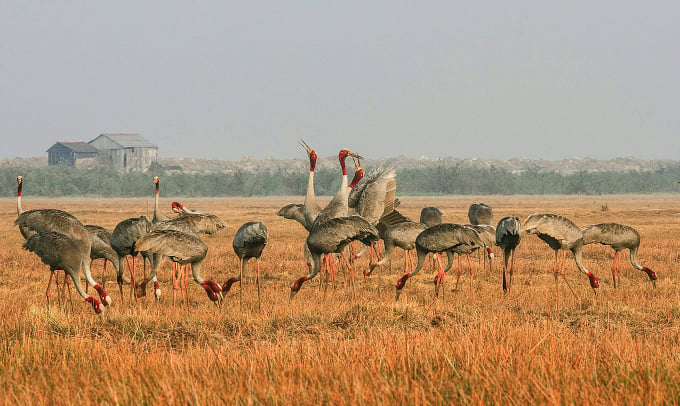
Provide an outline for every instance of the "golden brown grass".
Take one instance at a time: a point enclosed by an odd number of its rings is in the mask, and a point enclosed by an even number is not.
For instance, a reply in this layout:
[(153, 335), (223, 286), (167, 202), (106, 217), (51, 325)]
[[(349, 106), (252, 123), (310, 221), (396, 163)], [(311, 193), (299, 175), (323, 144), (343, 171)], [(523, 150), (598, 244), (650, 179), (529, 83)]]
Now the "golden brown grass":
[[(609, 268), (613, 250), (592, 246), (585, 249), (585, 263), (601, 280), (598, 296), (594, 296), (585, 277), (568, 261), (568, 277), (580, 298), (576, 300), (562, 281), (556, 294), (552, 271), (553, 252), (534, 236), (524, 238), (518, 251), (512, 291), (504, 296), (500, 286), (499, 261), (494, 262), (494, 273), (482, 269), (476, 256), (477, 271), (472, 292), (466, 266), (459, 291), (452, 291), (456, 274), (447, 277), (443, 298), (433, 298), (432, 271), (427, 269), (409, 281), (398, 302), (394, 301), (394, 285), (403, 267), (402, 251), (396, 252), (391, 268), (378, 268), (368, 280), (358, 275), (354, 302), (340, 272), (336, 286), (324, 290), (320, 278), (305, 284), (291, 304), (289, 285), (306, 272), (300, 248), (306, 233), (299, 224), (275, 216), (282, 204), (303, 199), (192, 199), (183, 203), (220, 215), (230, 226), (223, 234), (204, 238), (209, 247), (203, 275), (222, 283), (238, 269), (230, 241), (239, 225), (248, 220), (262, 220), (270, 229), (270, 243), (263, 256), (263, 309), (259, 312), (252, 271), (244, 288), (244, 306), (239, 310), (237, 284), (232, 289), (220, 310), (210, 303), (201, 286), (189, 282), (189, 303), (173, 308), (169, 264), (159, 274), (164, 292), (162, 302), (156, 305), (151, 296), (132, 304), (127, 296), (122, 304), (114, 283), (106, 285), (115, 302), (98, 317), (84, 301), (74, 298), (74, 308), (47, 307), (44, 294), (49, 272), (31, 254), (21, 250), (22, 237), (14, 226), (15, 200), (0, 200), (0, 387), (5, 404), (167, 404), (292, 404), (403, 404), (471, 403), (476, 404), (643, 404), (680, 402), (680, 299), (675, 272), (680, 253), (676, 237), (680, 228), (680, 210), (676, 196), (532, 197), (403, 198), (402, 212), (417, 219), (422, 206), (435, 205), (443, 210), (446, 222), (465, 222), (468, 204), (482, 200), (494, 207), (496, 218), (512, 214), (525, 219), (531, 212), (553, 212), (567, 216), (581, 226), (612, 220), (635, 226), (643, 237), (638, 259), (660, 275), (654, 290), (646, 276), (624, 263), (621, 286), (613, 290)], [(98, 200), (24, 198), (25, 209), (51, 207), (66, 209), (86, 222), (113, 228), (119, 220), (151, 211), (151, 199)], [(101, 261), (93, 265), (95, 278), (101, 279)], [(162, 199), (162, 208), (169, 208), (170, 199)]]

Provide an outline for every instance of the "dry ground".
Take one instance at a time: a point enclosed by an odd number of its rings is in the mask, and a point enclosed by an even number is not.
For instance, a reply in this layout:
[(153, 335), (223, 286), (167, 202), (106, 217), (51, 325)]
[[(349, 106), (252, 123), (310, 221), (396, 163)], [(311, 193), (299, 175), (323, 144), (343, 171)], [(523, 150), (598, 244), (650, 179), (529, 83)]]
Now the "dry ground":
[[(306, 234), (299, 224), (274, 215), (280, 206), (303, 199), (187, 199), (184, 204), (218, 214), (229, 224), (227, 232), (204, 239), (209, 247), (203, 275), (222, 283), (238, 269), (230, 242), (239, 224), (252, 219), (267, 223), (271, 240), (263, 256), (263, 307), (259, 312), (252, 271), (244, 287), (243, 308), (239, 309), (238, 286), (233, 287), (220, 310), (210, 303), (201, 286), (189, 284), (188, 303), (173, 307), (169, 265), (164, 265), (159, 275), (165, 293), (159, 305), (151, 297), (132, 303), (127, 296), (122, 303), (115, 284), (106, 285), (115, 302), (98, 317), (83, 300), (75, 299), (73, 307), (46, 306), (44, 293), (49, 273), (30, 253), (21, 250), (22, 237), (12, 223), (16, 216), (14, 199), (0, 200), (0, 398), (7, 404), (168, 404), (292, 404), (433, 404), (456, 403), (489, 404), (643, 404), (680, 402), (680, 292), (675, 271), (680, 253), (676, 236), (680, 230), (680, 209), (677, 196), (402, 198), (402, 212), (417, 220), (421, 207), (433, 205), (444, 211), (446, 222), (465, 223), (468, 204), (482, 200), (494, 207), (496, 219), (513, 214), (525, 219), (532, 212), (553, 212), (570, 218), (580, 226), (613, 220), (635, 226), (643, 237), (638, 259), (660, 276), (655, 290), (646, 277), (624, 261), (621, 287), (613, 289), (609, 268), (613, 250), (592, 246), (585, 249), (585, 263), (602, 281), (597, 297), (572, 262), (567, 263), (568, 276), (580, 299), (576, 300), (562, 281), (556, 293), (552, 272), (553, 251), (534, 236), (524, 238), (518, 250), (512, 292), (502, 294), (498, 259), (492, 273), (483, 269), (475, 256), (477, 271), (473, 289), (465, 266), (460, 291), (453, 291), (456, 275), (448, 275), (443, 297), (435, 299), (430, 268), (410, 280), (396, 304), (394, 286), (402, 271), (403, 254), (397, 249), (391, 268), (377, 269), (368, 280), (358, 275), (354, 302), (340, 272), (335, 288), (322, 289), (321, 278), (307, 283), (290, 303), (289, 287), (296, 278), (306, 273), (300, 248)], [(151, 213), (152, 199), (34, 199), (24, 198), (24, 209), (54, 207), (69, 211), (85, 222), (113, 228), (123, 218)], [(102, 262), (93, 263), (94, 277), (101, 280)], [(162, 199), (162, 210), (170, 215), (170, 199)]]

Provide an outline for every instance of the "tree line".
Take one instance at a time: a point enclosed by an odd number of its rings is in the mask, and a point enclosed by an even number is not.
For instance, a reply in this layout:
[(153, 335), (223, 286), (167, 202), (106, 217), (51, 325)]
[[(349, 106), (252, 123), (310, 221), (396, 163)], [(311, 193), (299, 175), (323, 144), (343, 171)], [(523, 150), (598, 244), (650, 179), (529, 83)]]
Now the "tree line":
[[(16, 175), (24, 175), (24, 195), (47, 197), (140, 197), (152, 195), (153, 186), (152, 176), (161, 176), (162, 196), (193, 197), (221, 197), (282, 196), (305, 195), (308, 171), (293, 171), (289, 172), (269, 170), (257, 172), (237, 171), (230, 173), (204, 173), (200, 174), (151, 172), (145, 173), (134, 172), (126, 173), (64, 167), (19, 168), (3, 166), (0, 170), (0, 188), (2, 197), (16, 196)], [(622, 171), (579, 172), (568, 174), (531, 170), (516, 173), (500, 168), (478, 169), (455, 166), (438, 166), (427, 168), (397, 170), (397, 195), (449, 195), (578, 194), (593, 195), (618, 194), (674, 193), (679, 191), (680, 168), (679, 164), (660, 168), (652, 172)], [(315, 174), (315, 191), (317, 195), (334, 195), (338, 190), (341, 180), (337, 170), (318, 169)]]

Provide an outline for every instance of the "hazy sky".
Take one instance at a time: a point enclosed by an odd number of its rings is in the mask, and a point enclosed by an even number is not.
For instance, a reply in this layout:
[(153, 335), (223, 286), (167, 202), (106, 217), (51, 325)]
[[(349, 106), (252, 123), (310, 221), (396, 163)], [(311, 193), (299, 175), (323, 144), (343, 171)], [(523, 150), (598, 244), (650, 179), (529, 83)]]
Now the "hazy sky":
[(196, 157), (237, 160), (245, 156), (289, 158), (306, 156), (296, 140), (303, 137), (323, 156), (334, 155), (340, 147), (348, 147), (370, 158), (405, 156), (556, 159), (572, 157), (612, 158), (626, 156), (647, 159), (680, 159), (680, 2), (566, 1), (427, 2), (423, 1), (144, 1), (7, 1), (0, 3), (0, 157), (41, 156), (57, 140), (89, 141), (102, 132), (138, 132), (159, 145), (159, 157)]

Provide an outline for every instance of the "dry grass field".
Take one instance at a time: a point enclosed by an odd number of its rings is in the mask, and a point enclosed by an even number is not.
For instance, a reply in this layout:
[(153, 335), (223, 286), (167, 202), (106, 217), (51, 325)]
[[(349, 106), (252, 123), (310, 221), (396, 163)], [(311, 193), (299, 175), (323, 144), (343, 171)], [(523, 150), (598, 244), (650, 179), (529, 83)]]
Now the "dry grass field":
[[(679, 261), (680, 205), (677, 196), (574, 196), (404, 198), (400, 211), (417, 220), (422, 206), (439, 206), (446, 222), (466, 223), (468, 205), (481, 200), (493, 206), (496, 218), (517, 214), (523, 221), (532, 212), (551, 212), (566, 216), (580, 226), (609, 220), (635, 226), (643, 237), (638, 259), (660, 276), (655, 290), (646, 275), (632, 268), (624, 255), (621, 286), (613, 289), (610, 268), (613, 250), (593, 245), (584, 249), (584, 263), (602, 282), (596, 296), (571, 259), (567, 264), (567, 276), (580, 299), (576, 300), (562, 280), (556, 293), (552, 271), (553, 251), (535, 236), (525, 236), (518, 249), (512, 291), (504, 295), (501, 289), (500, 251), (497, 247), (493, 273), (483, 269), (475, 254), (476, 276), (471, 290), (466, 262), (459, 291), (454, 291), (455, 272), (447, 277), (443, 296), (434, 298), (433, 271), (428, 268), (409, 281), (396, 304), (394, 286), (402, 271), (403, 251), (397, 250), (390, 267), (376, 269), (370, 279), (359, 275), (368, 259), (359, 260), (355, 298), (352, 302), (344, 271), (337, 274), (335, 287), (322, 285), (323, 276), (306, 283), (293, 301), (289, 300), (290, 284), (306, 273), (301, 248), (306, 233), (299, 224), (276, 216), (276, 210), (288, 202), (302, 202), (302, 198), (188, 199), (184, 204), (220, 215), (229, 225), (224, 233), (203, 238), (209, 248), (202, 275), (222, 283), (237, 272), (238, 261), (230, 245), (235, 232), (244, 221), (261, 220), (269, 227), (270, 241), (262, 257), (263, 276), (262, 309), (258, 310), (254, 271), (249, 274), (243, 289), (243, 306), (239, 309), (239, 286), (233, 286), (220, 309), (210, 302), (201, 286), (189, 281), (188, 303), (173, 307), (170, 264), (164, 264), (159, 274), (164, 294), (157, 305), (152, 295), (136, 302), (120, 299), (110, 265), (106, 288), (115, 302), (99, 316), (74, 293), (73, 307), (47, 306), (44, 292), (49, 276), (47, 268), (21, 248), (23, 240), (13, 222), (16, 216), (14, 199), (0, 199), (0, 399), (6, 404), (523, 404), (680, 404), (680, 292), (676, 270)], [(152, 212), (152, 199), (34, 199), (24, 196), (24, 209), (55, 207), (69, 211), (84, 222), (112, 228), (122, 219)], [(102, 260), (93, 263), (94, 278), (102, 280)], [(169, 215), (171, 199), (161, 199), (163, 211)]]

